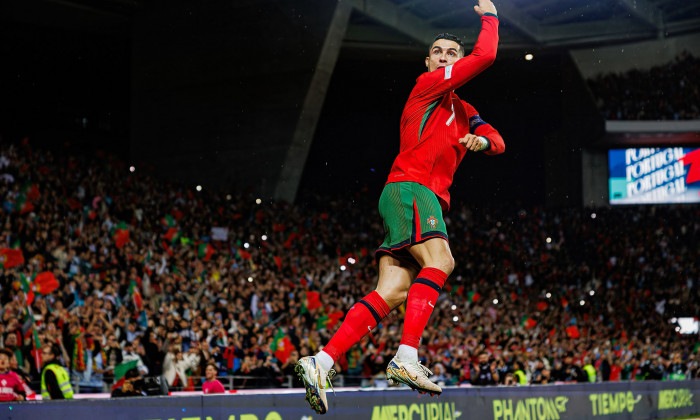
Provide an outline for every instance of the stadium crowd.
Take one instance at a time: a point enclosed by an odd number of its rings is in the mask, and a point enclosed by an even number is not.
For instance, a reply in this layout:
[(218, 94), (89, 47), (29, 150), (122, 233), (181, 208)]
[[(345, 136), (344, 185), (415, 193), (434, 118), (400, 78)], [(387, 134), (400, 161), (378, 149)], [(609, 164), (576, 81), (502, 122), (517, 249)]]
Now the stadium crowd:
[[(233, 387), (301, 386), (292, 372), (297, 358), (315, 353), (329, 339), (351, 304), (374, 288), (377, 267), (372, 253), (384, 234), (374, 198), (363, 192), (332, 198), (308, 194), (295, 205), (258, 199), (254, 196), (175, 183), (145, 174), (142, 168), (130, 168), (110, 155), (73, 156), (34, 150), (26, 140), (16, 145), (0, 144), (0, 187), (3, 212), (0, 347), (12, 351), (11, 368), (38, 391), (41, 347), (52, 346), (81, 392), (106, 390), (122, 376), (115, 368), (131, 360), (141, 377), (163, 377), (171, 389), (200, 389), (208, 365), (213, 363), (221, 377), (234, 377)], [(700, 210), (697, 206), (631, 207), (604, 209), (549, 209), (511, 205), (491, 209), (456, 203), (445, 216), (456, 265), (423, 337), (420, 356), (440, 383), (474, 385), (699, 378), (698, 334), (680, 334), (671, 319), (700, 314), (698, 274)], [(337, 364), (345, 385), (385, 385), (384, 369), (399, 345), (401, 306)]]
[(683, 120), (700, 119), (700, 60), (685, 51), (673, 61), (647, 70), (631, 70), (624, 73), (615, 73), (601, 74), (587, 81), (596, 99), (599, 110), (606, 120)]

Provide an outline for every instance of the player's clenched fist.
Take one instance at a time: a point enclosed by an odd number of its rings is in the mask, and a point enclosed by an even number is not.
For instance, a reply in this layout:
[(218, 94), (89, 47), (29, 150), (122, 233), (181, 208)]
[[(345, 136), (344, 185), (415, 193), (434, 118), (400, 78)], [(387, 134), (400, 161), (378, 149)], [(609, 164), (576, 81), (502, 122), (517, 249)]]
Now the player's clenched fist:
[(489, 145), (488, 140), (482, 137), (471, 134), (468, 134), (458, 140), (460, 144), (464, 145), (468, 150), (473, 151), (479, 151), (486, 150)]
[(474, 6), (474, 8), (475, 12), (481, 16), (482, 16), (486, 13), (498, 14), (497, 13), (496, 9), (493, 3), (489, 0), (479, 0), (477, 5)]

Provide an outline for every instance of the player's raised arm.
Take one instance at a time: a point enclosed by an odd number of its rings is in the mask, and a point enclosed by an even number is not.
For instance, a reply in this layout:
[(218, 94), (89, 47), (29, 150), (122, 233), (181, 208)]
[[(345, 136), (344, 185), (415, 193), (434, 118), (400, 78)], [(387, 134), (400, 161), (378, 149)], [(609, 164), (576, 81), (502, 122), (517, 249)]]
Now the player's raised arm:
[(492, 1), (488, 0), (479, 0), (479, 3), (476, 5), (474, 7), (475, 12), (481, 16), (489, 13), (493, 15), (497, 15), (497, 11)]
[[(437, 45), (437, 41), (432, 45), (426, 60), (428, 71), (419, 77), (417, 87), (429, 96), (440, 96), (459, 87), (490, 66), (496, 58), (498, 39), (498, 19), (495, 6), (490, 0), (479, 0), (479, 4), (474, 6), (475, 12), (481, 16), (482, 29), (470, 55), (453, 60), (445, 56), (449, 52)], [(459, 50), (460, 55), (464, 55), (463, 46)]]

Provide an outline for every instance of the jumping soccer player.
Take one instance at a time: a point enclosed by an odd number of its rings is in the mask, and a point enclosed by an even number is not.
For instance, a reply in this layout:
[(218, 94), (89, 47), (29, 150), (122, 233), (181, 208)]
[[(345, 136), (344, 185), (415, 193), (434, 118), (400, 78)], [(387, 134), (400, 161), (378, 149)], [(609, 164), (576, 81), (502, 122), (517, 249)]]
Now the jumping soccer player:
[(439, 395), (443, 390), (428, 379), (433, 374), (418, 361), (417, 348), (440, 292), (454, 266), (442, 213), (449, 208), (450, 196), (448, 191), (457, 168), (467, 151), (497, 154), (504, 152), (503, 139), (495, 129), (481, 119), (474, 107), (459, 99), (454, 91), (485, 69), (495, 60), (498, 41), (498, 20), (495, 7), (490, 0), (480, 0), (474, 9), (481, 18), (482, 26), (480, 34), (471, 54), (464, 58), (464, 47), (458, 37), (448, 34), (437, 35), (424, 61), (428, 71), (419, 77), (403, 111), (400, 134), (400, 152), (395, 160), (379, 202), (379, 208), (387, 236), (375, 255), (379, 260), (378, 287), (350, 308), (343, 323), (327, 345), (316, 355), (300, 359), (295, 368), (306, 388), (306, 399), (317, 413), (324, 414), (328, 408), (325, 392), (335, 372), (332, 368), (338, 358), (381, 322), (392, 309), (407, 301), (402, 338), (396, 355), (389, 363), (386, 374), (389, 382), (405, 384), (418, 392)]

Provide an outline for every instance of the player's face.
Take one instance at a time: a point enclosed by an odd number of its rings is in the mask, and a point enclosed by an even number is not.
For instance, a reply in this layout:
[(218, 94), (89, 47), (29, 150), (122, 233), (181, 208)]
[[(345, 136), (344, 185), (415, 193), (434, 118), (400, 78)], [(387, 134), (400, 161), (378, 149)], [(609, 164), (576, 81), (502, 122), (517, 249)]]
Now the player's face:
[(212, 380), (216, 378), (216, 370), (213, 366), (209, 365), (208, 365), (205, 370), (205, 376), (207, 380)]
[(456, 42), (444, 39), (437, 39), (432, 45), (430, 51), (430, 56), (424, 60), (429, 72), (454, 64), (461, 57), (459, 53), (459, 46)]
[(0, 354), (0, 372), (4, 372), (8, 370), (9, 368), (9, 360), (8, 356), (4, 354)]

